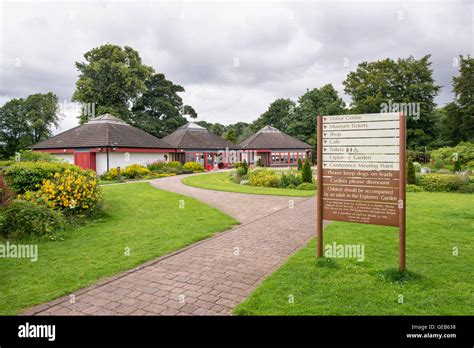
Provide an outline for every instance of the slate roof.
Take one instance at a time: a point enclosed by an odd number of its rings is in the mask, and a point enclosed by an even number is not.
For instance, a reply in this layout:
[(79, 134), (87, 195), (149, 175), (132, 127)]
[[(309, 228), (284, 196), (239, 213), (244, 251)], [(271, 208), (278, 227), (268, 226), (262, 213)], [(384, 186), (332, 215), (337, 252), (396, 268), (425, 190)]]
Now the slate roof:
[(30, 146), (31, 149), (49, 149), (72, 148), (102, 147), (104, 146), (142, 148), (158, 148), (163, 149), (174, 148), (171, 145), (143, 131), (128, 124), (122, 120), (110, 114), (105, 114), (92, 119), (84, 124), (71, 129), (52, 137)]
[(242, 148), (249, 149), (311, 149), (312, 146), (280, 131), (276, 128), (271, 126), (266, 126), (262, 128), (262, 129), (239, 144)]
[(238, 148), (238, 146), (223, 138), (194, 123), (189, 123), (182, 126), (172, 133), (161, 139), (178, 149), (213, 149)]

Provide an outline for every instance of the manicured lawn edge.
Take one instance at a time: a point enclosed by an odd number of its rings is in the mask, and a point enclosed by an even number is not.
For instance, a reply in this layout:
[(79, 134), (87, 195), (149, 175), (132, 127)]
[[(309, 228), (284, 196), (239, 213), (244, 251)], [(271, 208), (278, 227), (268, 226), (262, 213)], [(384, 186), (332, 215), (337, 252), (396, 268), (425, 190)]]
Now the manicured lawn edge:
[(220, 172), (218, 173), (196, 175), (190, 176), (182, 179), (182, 182), (186, 185), (194, 187), (212, 190), (247, 194), (264, 195), (289, 196), (290, 197), (310, 197), (315, 195), (316, 190), (309, 191), (301, 190), (287, 189), (264, 187), (259, 187), (237, 184), (227, 179), (228, 172)]

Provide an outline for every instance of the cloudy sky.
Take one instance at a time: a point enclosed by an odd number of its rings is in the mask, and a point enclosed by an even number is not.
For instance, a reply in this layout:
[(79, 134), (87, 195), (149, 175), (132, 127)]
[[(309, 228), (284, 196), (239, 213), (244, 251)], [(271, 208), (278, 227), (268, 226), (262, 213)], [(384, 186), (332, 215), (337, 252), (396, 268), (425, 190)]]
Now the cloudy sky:
[(343, 92), (342, 80), (363, 61), (413, 56), (418, 58), (431, 53), (435, 79), (443, 88), (436, 101), (441, 105), (452, 100), (451, 79), (458, 71), (456, 56), (473, 54), (474, 12), (472, 1), (304, 1), (290, 2), (268, 1), (235, 1), (229, 2), (199, 1), (0, 1), (0, 105), (12, 98), (25, 97), (29, 94), (52, 91), (59, 97), (65, 116), (59, 130), (65, 130), (75, 126), (77, 109), (70, 102), (77, 78), (74, 62), (83, 60), (84, 52), (105, 43), (131, 46), (141, 54), (143, 62), (185, 88), (184, 101), (195, 108), (201, 120), (226, 124), (242, 121), (250, 122), (264, 112), (272, 101), (280, 97), (296, 99), (308, 90), (331, 82), (346, 101), (351, 101)]

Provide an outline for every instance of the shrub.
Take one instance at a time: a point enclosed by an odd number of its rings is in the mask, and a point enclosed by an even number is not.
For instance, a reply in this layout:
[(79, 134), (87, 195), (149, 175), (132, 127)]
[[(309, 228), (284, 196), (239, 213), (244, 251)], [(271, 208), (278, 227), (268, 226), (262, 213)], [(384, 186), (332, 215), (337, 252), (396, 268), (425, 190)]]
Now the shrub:
[(312, 175), (311, 168), (308, 158), (306, 158), (303, 168), (302, 177), (302, 181), (306, 183), (312, 183), (313, 181)]
[(183, 171), (186, 170), (190, 170), (192, 174), (192, 172), (203, 172), (204, 170), (204, 168), (200, 163), (196, 162), (186, 162), (183, 166)]
[(411, 157), (410, 156), (407, 160), (407, 169), (406, 167), (407, 174), (406, 172), (407, 178), (407, 183), (413, 185), (416, 183), (416, 179), (415, 168)]
[(56, 232), (65, 227), (65, 221), (60, 211), (52, 209), (47, 204), (40, 204), (36, 202), (18, 199), (13, 201), (9, 204), (3, 207), (2, 214), (4, 220), (0, 229), (2, 235), (7, 238), (15, 239), (19, 239), (31, 237), (37, 237), (54, 239)]
[(247, 175), (247, 173), (243, 167), (240, 167), (236, 169), (235, 174), (236, 176), (241, 178), (245, 175)]
[(147, 164), (146, 168), (152, 172), (164, 173), (166, 171), (166, 167), (167, 163), (163, 161), (157, 161)]
[(469, 183), (461, 186), (458, 191), (462, 193), (474, 193), (474, 185), (473, 183)]
[(166, 166), (169, 168), (179, 168), (177, 167), (181, 168), (182, 166), (180, 162), (178, 161), (171, 161), (166, 164)]
[(43, 180), (53, 177), (56, 173), (62, 173), (67, 170), (76, 172), (85, 173), (86, 171), (79, 167), (66, 163), (61, 162), (57, 163), (49, 162), (17, 162), (2, 170), (5, 180), (9, 187), (17, 193), (21, 194), (27, 191), (34, 191), (42, 184)]
[(466, 185), (467, 181), (465, 177), (459, 175), (451, 174), (442, 175), (438, 174), (426, 174), (421, 177), (421, 185), (424, 190), (428, 191), (447, 192), (451, 192), (456, 191), (462, 186)]
[(119, 175), (118, 168), (111, 168), (110, 170), (101, 175), (101, 179), (110, 181), (114, 180), (118, 180), (120, 179)]
[(461, 165), (461, 161), (459, 160), (455, 161), (454, 162), (454, 166), (453, 170), (454, 172), (458, 172), (462, 170)]
[(263, 164), (261, 159), (260, 157), (257, 161), (257, 167), (263, 167)]
[(234, 162), (233, 164), (233, 168), (236, 169), (240, 167), (241, 167), (241, 163), (237, 162)]
[(423, 190), (423, 188), (419, 186), (410, 184), (406, 185), (406, 192), (422, 192)]
[(440, 169), (444, 167), (444, 164), (442, 160), (440, 159), (438, 159), (434, 161), (433, 166), (434, 169)]
[(5, 161), (0, 161), (0, 167), (5, 167), (9, 166), (14, 163), (16, 162), (12, 160), (3, 160)]
[(466, 164), (470, 161), (474, 161), (474, 143), (470, 142), (460, 142), (459, 144), (453, 147), (443, 147), (438, 149), (431, 152), (431, 160), (444, 162), (444, 164), (448, 164), (453, 162), (453, 159), (459, 159), (461, 162), (461, 164)]
[(452, 173), (453, 172), (448, 169), (443, 169), (445, 168), (441, 169), (440, 169), (436, 171), (436, 174), (446, 174), (451, 175)]
[(23, 199), (35, 202), (45, 199), (51, 208), (63, 210), (68, 214), (75, 215), (91, 215), (95, 213), (101, 201), (101, 191), (98, 186), (96, 178), (93, 173), (83, 173), (66, 170), (64, 173), (56, 173), (53, 178), (44, 180), (38, 191), (34, 192), (28, 191), (21, 196)]
[(290, 173), (285, 174), (284, 172), (281, 176), (281, 187), (284, 188), (289, 186), (290, 185), (297, 186), (301, 184), (302, 183), (302, 179), (301, 175), (290, 172)]
[(280, 187), (281, 183), (280, 176), (276, 174), (274, 170), (269, 169), (265, 168), (257, 168), (259, 169), (250, 170), (248, 173), (248, 181), (249, 185), (253, 186), (274, 187)]
[(298, 190), (314, 190), (316, 189), (316, 185), (313, 183), (309, 183), (305, 182), (303, 183), (302, 183), (295, 188)]
[(28, 162), (36, 162), (40, 161), (49, 162), (61, 162), (61, 160), (55, 156), (49, 153), (45, 152), (36, 151), (28, 150), (20, 150), (19, 152), (19, 156), (14, 156), (10, 159), (13, 161)]
[(244, 160), (242, 164), (241, 168), (244, 169), (245, 173), (243, 174), (247, 175), (248, 171), (248, 165), (246, 160)]
[(298, 162), (297, 167), (298, 171), (301, 171), (303, 168), (303, 164), (301, 158), (302, 157), (298, 157)]
[(133, 164), (129, 166), (128, 166), (122, 170), (121, 171), (121, 175), (122, 175), (127, 178), (132, 179), (140, 178), (150, 174), (150, 170), (143, 166), (138, 164)]

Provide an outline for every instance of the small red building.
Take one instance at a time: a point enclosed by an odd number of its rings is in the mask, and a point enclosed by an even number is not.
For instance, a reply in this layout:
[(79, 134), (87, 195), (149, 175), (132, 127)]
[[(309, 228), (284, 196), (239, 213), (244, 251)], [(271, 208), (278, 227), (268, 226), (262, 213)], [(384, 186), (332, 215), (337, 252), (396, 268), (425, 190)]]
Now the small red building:
[(41, 151), (50, 153), (68, 162), (87, 169), (94, 169), (99, 175), (113, 168), (119, 167), (123, 168), (134, 163), (144, 165), (158, 160), (167, 161), (173, 156), (175, 149), (169, 144), (143, 131), (128, 124), (124, 121), (110, 114), (105, 114), (92, 119), (84, 124), (71, 129), (31, 146), (34, 151)]
[(172, 156), (173, 160), (183, 163), (188, 162), (197, 162), (202, 164), (206, 168), (212, 168), (216, 166), (220, 168), (225, 168), (237, 160), (239, 147), (227, 140), (194, 123), (189, 123), (182, 126), (172, 133), (163, 138), (162, 140), (174, 147), (176, 151)]
[[(266, 126), (239, 144), (241, 149), (246, 150), (248, 154), (246, 159), (248, 163), (253, 164), (260, 158), (264, 166), (296, 166), (299, 158), (303, 161), (308, 157), (311, 161), (313, 147), (305, 142), (288, 135), (271, 126)], [(246, 156), (246, 152), (244, 151), (242, 156)]]

